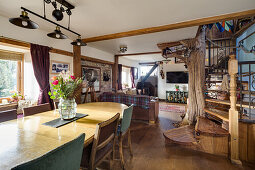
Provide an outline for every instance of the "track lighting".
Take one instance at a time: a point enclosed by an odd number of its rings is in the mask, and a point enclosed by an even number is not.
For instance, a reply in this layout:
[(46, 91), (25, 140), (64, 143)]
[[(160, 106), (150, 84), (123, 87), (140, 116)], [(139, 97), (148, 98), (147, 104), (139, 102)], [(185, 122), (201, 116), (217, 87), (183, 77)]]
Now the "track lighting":
[(57, 25), (56, 30), (53, 31), (55, 32), (49, 33), (46, 35), (50, 37), (52, 38), (59, 39), (67, 39), (68, 37), (60, 31), (60, 27), (58, 26)]
[(78, 36), (78, 38), (70, 44), (73, 44), (71, 45), (82, 46), (86, 46), (87, 45), (84, 41), (83, 43), (80, 36)]
[(39, 25), (38, 24), (34, 22), (29, 19), (28, 14), (26, 11), (22, 11), (22, 12), (20, 16), (21, 17), (15, 18), (11, 18), (10, 17), (9, 22), (17, 26), (30, 29), (35, 29), (39, 28)]

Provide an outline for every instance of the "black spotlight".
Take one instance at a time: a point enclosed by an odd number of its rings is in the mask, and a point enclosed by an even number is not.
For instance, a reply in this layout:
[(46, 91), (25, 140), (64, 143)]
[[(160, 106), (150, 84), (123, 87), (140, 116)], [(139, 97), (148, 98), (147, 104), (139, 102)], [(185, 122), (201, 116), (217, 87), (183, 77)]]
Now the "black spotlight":
[(63, 17), (63, 12), (60, 10), (59, 9), (55, 9), (52, 13), (52, 15), (57, 21), (61, 21), (62, 20), (64, 16)]
[(28, 14), (26, 11), (22, 11), (21, 15), (19, 16), (21, 17), (15, 18), (11, 18), (10, 17), (9, 22), (17, 26), (29, 29), (35, 29), (39, 28), (39, 25), (38, 24), (34, 22), (29, 19)]
[(60, 27), (58, 26), (57, 25), (56, 30), (53, 31), (55, 32), (49, 33), (46, 35), (50, 37), (52, 38), (59, 39), (67, 39), (68, 37), (60, 31)]
[(71, 43), (73, 45), (80, 46), (84, 46), (88, 45), (84, 42), (82, 42), (81, 38), (79, 35), (78, 39), (77, 39)]

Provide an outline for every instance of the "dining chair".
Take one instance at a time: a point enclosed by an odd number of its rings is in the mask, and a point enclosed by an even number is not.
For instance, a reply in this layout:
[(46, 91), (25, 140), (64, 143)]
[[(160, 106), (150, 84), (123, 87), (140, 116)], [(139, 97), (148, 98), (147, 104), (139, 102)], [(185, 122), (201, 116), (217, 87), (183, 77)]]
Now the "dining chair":
[(81, 163), (81, 167), (86, 169), (93, 170), (104, 160), (107, 158), (110, 160), (110, 169), (112, 169), (112, 166), (115, 152), (114, 151), (115, 141), (115, 137), (117, 132), (117, 128), (120, 116), (119, 112), (115, 116), (108, 120), (97, 124), (96, 130), (93, 141), (93, 144), (88, 146), (83, 149), (83, 155)]
[(44, 103), (46, 104), (43, 104), (35, 106), (24, 108), (23, 107), (23, 112), (24, 116), (28, 116), (43, 112), (50, 111), (51, 109), (51, 107), (49, 103)]
[(15, 119), (17, 119), (17, 109), (10, 109), (12, 110), (1, 111), (0, 114), (0, 122), (3, 122)]
[(81, 161), (82, 154), (84, 143), (85, 135), (84, 133), (80, 135), (80, 136), (73, 140), (49, 152), (42, 156), (25, 163), (19, 165), (11, 169), (14, 170), (79, 170)]
[(130, 153), (131, 156), (133, 156), (132, 148), (131, 144), (131, 140), (130, 127), (131, 121), (133, 110), (133, 104), (126, 109), (125, 109), (123, 113), (123, 117), (119, 126), (118, 127), (118, 131), (117, 136), (118, 134), (119, 151), (121, 161), (121, 165), (124, 170), (124, 164), (123, 147), (123, 141), (125, 136), (128, 135), (128, 146)]

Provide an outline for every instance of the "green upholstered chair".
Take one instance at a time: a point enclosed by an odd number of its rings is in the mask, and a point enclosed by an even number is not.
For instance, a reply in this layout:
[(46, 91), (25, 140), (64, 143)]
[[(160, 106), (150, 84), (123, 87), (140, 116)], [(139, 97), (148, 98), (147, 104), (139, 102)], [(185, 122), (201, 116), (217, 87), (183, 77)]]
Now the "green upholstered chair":
[(82, 153), (84, 144), (85, 134), (83, 133), (77, 138), (53, 150), (40, 157), (25, 163), (12, 168), (12, 170), (79, 170), (81, 161)]
[(128, 134), (128, 147), (130, 151), (131, 156), (133, 156), (131, 144), (131, 142), (130, 127), (131, 121), (133, 110), (133, 105), (131, 105), (131, 106), (124, 110), (123, 115), (119, 129), (118, 137), (119, 145), (119, 151), (121, 162), (122, 168), (124, 168), (124, 164), (123, 147), (123, 140), (126, 134), (127, 136)]

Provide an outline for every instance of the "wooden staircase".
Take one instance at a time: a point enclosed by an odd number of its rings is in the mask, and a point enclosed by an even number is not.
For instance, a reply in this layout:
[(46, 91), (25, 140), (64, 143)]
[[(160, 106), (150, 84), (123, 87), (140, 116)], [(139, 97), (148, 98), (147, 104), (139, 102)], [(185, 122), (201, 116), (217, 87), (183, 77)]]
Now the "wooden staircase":
[(206, 118), (202, 117), (198, 117), (197, 122), (195, 127), (189, 125), (183, 126), (182, 127), (169, 130), (163, 133), (166, 140), (165, 140), (167, 144), (173, 144), (171, 143), (177, 144), (183, 147), (192, 149), (212, 154), (226, 156), (228, 155), (228, 142), (229, 132), (218, 125), (212, 121)]

